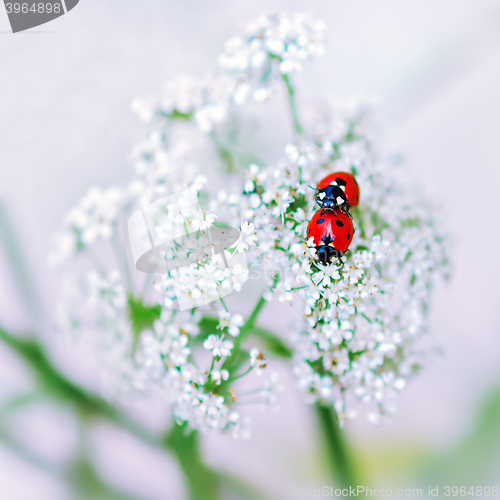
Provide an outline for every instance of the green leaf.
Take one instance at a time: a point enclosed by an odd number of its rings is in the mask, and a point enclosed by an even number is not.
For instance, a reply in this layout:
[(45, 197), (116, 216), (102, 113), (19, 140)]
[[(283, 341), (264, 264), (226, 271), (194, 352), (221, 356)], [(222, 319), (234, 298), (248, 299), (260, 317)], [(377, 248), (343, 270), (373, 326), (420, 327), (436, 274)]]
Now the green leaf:
[(261, 340), (263, 345), (263, 349), (268, 353), (270, 353), (278, 357), (283, 358), (289, 359), (292, 357), (293, 353), (292, 349), (280, 338), (274, 334), (266, 330), (256, 327), (252, 329), (251, 334), (257, 337)]

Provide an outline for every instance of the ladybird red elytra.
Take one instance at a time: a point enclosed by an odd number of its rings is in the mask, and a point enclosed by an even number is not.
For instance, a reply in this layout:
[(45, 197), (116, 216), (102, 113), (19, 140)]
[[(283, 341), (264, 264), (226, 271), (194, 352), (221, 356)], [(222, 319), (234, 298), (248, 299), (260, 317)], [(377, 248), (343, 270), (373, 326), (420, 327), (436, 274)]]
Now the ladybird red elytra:
[(347, 213), (350, 208), (358, 205), (360, 192), (359, 187), (355, 178), (352, 174), (345, 172), (335, 172), (326, 176), (318, 183), (317, 188), (316, 203), (322, 208), (328, 210), (339, 208)]
[(306, 239), (313, 238), (313, 243), (316, 249), (316, 254), (319, 261), (324, 264), (328, 264), (341, 257), (347, 250), (351, 244), (354, 233), (354, 227), (350, 216), (338, 208), (329, 210), (325, 209), (321, 209), (316, 212), (308, 225)]

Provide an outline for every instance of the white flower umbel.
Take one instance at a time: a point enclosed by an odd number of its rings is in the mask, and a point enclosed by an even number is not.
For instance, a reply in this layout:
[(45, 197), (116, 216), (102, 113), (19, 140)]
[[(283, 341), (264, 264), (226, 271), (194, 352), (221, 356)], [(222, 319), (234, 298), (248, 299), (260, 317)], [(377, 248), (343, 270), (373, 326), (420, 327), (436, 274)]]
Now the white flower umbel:
[[(132, 149), (133, 177), (123, 187), (91, 188), (65, 218), (63, 231), (55, 236), (50, 261), (55, 265), (80, 254), (89, 256), (90, 272), (80, 260), (73, 270), (76, 276), (60, 309), (61, 326), (80, 337), (96, 351), (106, 392), (114, 397), (132, 398), (158, 387), (170, 404), (176, 421), (203, 432), (228, 431), (237, 437), (248, 437), (248, 421), (235, 405), (256, 404), (277, 409), (277, 398), (283, 388), (273, 373), (260, 387), (247, 389), (248, 380), (272, 362), (272, 350), (280, 347), (279, 355), (291, 355), (292, 369), (305, 402), (333, 406), (341, 423), (354, 416), (353, 400), (369, 406), (369, 421), (383, 424), (394, 411), (393, 398), (429, 358), (424, 341), (430, 332), (428, 314), (435, 282), (447, 273), (445, 242), (435, 211), (409, 181), (402, 182), (399, 167), (383, 149), (374, 117), (367, 106), (349, 101), (319, 109), (296, 109), (292, 76), (310, 59), (323, 55), (325, 46), (324, 23), (304, 14), (262, 16), (227, 41), (219, 60), (226, 74), (173, 78), (158, 97), (134, 101), (133, 108), (142, 120), (149, 122), (150, 132)], [(149, 234), (164, 242), (173, 227), (183, 227), (183, 233), (199, 232), (217, 224), (241, 227), (241, 235), (232, 247), (208, 259), (197, 255), (192, 265), (175, 266), (196, 250), (191, 243), (164, 249), (161, 256), (173, 264), (165, 274), (142, 280), (127, 260), (121, 224), (133, 214), (167, 196), (176, 198), (175, 207), (148, 214)], [(360, 186), (360, 205), (351, 211), (356, 229), (349, 253), (327, 267), (317, 262), (313, 239), (306, 236), (307, 226), (318, 207), (314, 203), (315, 186), (325, 175), (335, 171), (353, 172)], [(270, 164), (247, 151), (237, 141), (255, 126), (244, 128), (248, 100), (266, 101), (280, 85), (287, 91), (295, 136), (285, 148), (282, 157)], [(245, 254), (249, 254), (251, 268), (269, 284), (246, 321), (235, 311), (218, 313), (206, 305), (242, 288), (250, 275)], [(283, 336), (281, 340), (254, 325), (262, 305), (275, 299), (294, 306), (283, 320)], [(245, 342), (258, 337), (265, 355)], [(190, 199), (202, 200), (203, 210), (192, 211)], [(105, 242), (111, 242), (112, 252), (100, 254)], [(174, 196), (185, 191), (187, 200)], [(106, 268), (113, 257), (112, 271)]]
[(254, 99), (260, 101), (267, 99), (272, 91), (277, 85), (277, 75), (292, 73), (301, 70), (303, 62), (309, 59), (322, 56), (325, 50), (324, 25), (323, 21), (315, 20), (310, 14), (296, 13), (290, 16), (284, 13), (270, 16), (263, 16), (250, 23), (244, 28), (242, 33), (231, 38), (225, 43), (224, 51), (219, 57), (219, 61), (222, 67), (240, 76), (245, 83), (252, 85)]
[[(444, 239), (433, 209), (409, 184), (398, 180), (398, 169), (374, 142), (375, 135), (365, 109), (345, 115), (344, 135), (328, 134), (309, 140), (304, 137), (296, 147), (286, 146), (287, 155), (281, 162), (256, 171), (253, 190), (245, 188), (245, 196), (259, 195), (260, 201), (251, 219), (261, 243), (263, 267), (270, 264), (283, 277), (272, 290), (280, 301), (293, 301), (303, 312), (302, 321), (297, 322), (293, 338), (295, 367), (299, 387), (308, 402), (332, 403), (340, 414), (345, 412), (346, 396), (351, 395), (375, 407), (381, 423), (388, 417), (395, 392), (404, 387), (404, 380), (426, 362), (427, 354), (423, 339), (428, 333), (427, 313), (434, 283), (447, 272)], [(353, 210), (355, 233), (350, 251), (338, 261), (326, 266), (316, 261), (305, 238), (305, 224), (315, 212), (313, 186), (326, 175), (336, 169), (355, 173), (361, 192), (361, 204)], [(331, 112), (339, 121), (343, 109)], [(285, 204), (280, 193), (287, 193)]]
[(64, 230), (55, 235), (53, 241), (53, 249), (49, 257), (49, 263), (55, 265), (63, 262), (84, 248), (100, 239), (110, 240), (113, 232), (113, 227), (126, 200), (126, 193), (122, 189), (114, 187), (103, 189), (93, 186), (75, 207), (69, 211), (64, 219)]

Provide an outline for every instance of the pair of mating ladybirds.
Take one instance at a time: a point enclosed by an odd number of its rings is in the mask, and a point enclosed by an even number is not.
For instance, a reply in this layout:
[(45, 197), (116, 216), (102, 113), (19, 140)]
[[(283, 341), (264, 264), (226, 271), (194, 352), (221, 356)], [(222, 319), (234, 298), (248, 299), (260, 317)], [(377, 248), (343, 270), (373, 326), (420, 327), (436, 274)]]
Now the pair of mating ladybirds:
[(312, 237), (316, 252), (317, 259), (323, 264), (328, 264), (343, 256), (351, 244), (354, 233), (354, 228), (349, 209), (359, 204), (359, 187), (353, 175), (345, 172), (336, 172), (328, 175), (317, 184), (316, 201), (320, 208), (314, 215), (307, 227), (307, 240)]

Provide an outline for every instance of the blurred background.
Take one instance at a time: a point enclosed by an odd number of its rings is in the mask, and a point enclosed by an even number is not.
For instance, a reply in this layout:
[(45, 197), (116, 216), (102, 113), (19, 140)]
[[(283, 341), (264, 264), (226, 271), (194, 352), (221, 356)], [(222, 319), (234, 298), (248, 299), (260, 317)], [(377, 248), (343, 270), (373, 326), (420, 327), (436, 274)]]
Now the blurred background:
[[(297, 80), (300, 104), (368, 95), (378, 97), (387, 120), (388, 137), (395, 150), (402, 151), (410, 169), (437, 202), (453, 238), (453, 273), (450, 282), (437, 289), (431, 320), (443, 353), (430, 368), (412, 381), (398, 399), (398, 412), (392, 427), (373, 427), (361, 417), (345, 427), (364, 481), (369, 487), (406, 488), (440, 486), (440, 497), (444, 486), (500, 486), (500, 315), (498, 311), (500, 263), (496, 253), (500, 243), (497, 200), (500, 194), (500, 6), (499, 0), (377, 0), (328, 1), (262, 0), (244, 1), (82, 0), (74, 10), (51, 23), (12, 36), (5, 9), (0, 10), (0, 195), (29, 262), (29, 278), (42, 294), (42, 318), (55, 363), (72, 378), (97, 391), (98, 379), (85, 353), (49, 336), (62, 278), (46, 265), (51, 234), (60, 227), (62, 217), (92, 185), (124, 184), (133, 172), (129, 159), (133, 144), (144, 138), (145, 130), (130, 110), (131, 99), (161, 90), (164, 81), (179, 73), (198, 75), (215, 68), (223, 43), (241, 25), (259, 15), (280, 11), (310, 11), (326, 22), (329, 47), (324, 58), (306, 64)], [(5, 500), (72, 499), (64, 479), (51, 469), (66, 464), (83, 438), (100, 478), (140, 499), (165, 500), (184, 498), (184, 484), (175, 460), (110, 425), (97, 424), (84, 437), (70, 410), (42, 401), (7, 422), (8, 433), (43, 457), (43, 464), (21, 458), (2, 437), (0, 444), (0, 497)], [(300, 400), (289, 372), (281, 367), (286, 389), (280, 414), (252, 410), (253, 436), (248, 442), (217, 436), (203, 438), (202, 451), (207, 463), (243, 478), (277, 499), (290, 498), (290, 488), (333, 485), (318, 453), (319, 441), (312, 412)], [(34, 318), (26, 313), (4, 252), (0, 256), (0, 325), (11, 331), (29, 330)], [(22, 363), (0, 342), (0, 403), (31, 388), (34, 382)], [(272, 162), (292, 136), (284, 120), (285, 107), (277, 103), (275, 121), (279, 128), (263, 154)], [(127, 410), (151, 429), (160, 428), (170, 415), (152, 401)], [(262, 326), (282, 326), (269, 311), (262, 314)]]

